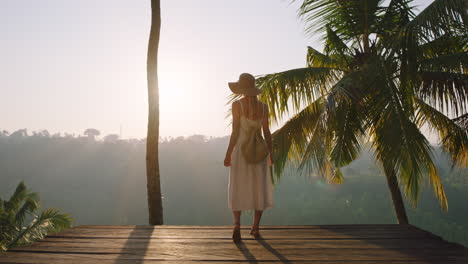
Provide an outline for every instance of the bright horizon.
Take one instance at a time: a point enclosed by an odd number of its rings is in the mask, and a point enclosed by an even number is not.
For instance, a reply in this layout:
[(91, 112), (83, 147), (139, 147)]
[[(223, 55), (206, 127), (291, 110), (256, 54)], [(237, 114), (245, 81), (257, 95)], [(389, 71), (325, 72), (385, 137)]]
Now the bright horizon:
[[(147, 129), (147, 104), (146, 59), (150, 22), (150, 1), (90, 0), (71, 1), (67, 0), (16, 0), (5, 2), (0, 10), (0, 55), (3, 60), (0, 66), (1, 73), (0, 130), (7, 130), (11, 133), (24, 128), (30, 131), (48, 130), (52, 134), (59, 132), (80, 135), (88, 128), (99, 129), (102, 137), (108, 134), (119, 134), (122, 126), (122, 138), (145, 138)], [(319, 42), (305, 35), (303, 25), (297, 17), (296, 11), (298, 4), (280, 0), (196, 1), (162, 1), (162, 23), (159, 56), (160, 116), (160, 137), (187, 136), (197, 134), (220, 137), (230, 134), (229, 120), (225, 118), (229, 107), (226, 103), (230, 92), (227, 86), (227, 81), (235, 81), (240, 73), (247, 72), (257, 75), (304, 67), (307, 45), (322, 50)], [(433, 0), (418, 0), (413, 2), (421, 10)]]

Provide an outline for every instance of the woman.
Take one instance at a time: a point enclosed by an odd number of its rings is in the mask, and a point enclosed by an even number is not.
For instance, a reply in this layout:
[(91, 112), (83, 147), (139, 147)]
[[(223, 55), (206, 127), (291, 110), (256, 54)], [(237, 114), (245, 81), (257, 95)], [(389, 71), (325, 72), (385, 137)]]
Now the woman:
[[(264, 210), (273, 206), (273, 187), (270, 176), (272, 141), (271, 134), (269, 128), (268, 113), (268, 109), (266, 105), (257, 100), (257, 95), (262, 92), (255, 85), (255, 79), (251, 74), (243, 73), (240, 76), (238, 81), (229, 83), (229, 87), (233, 93), (243, 95), (241, 99), (232, 103), (232, 132), (224, 163), (226, 167), (230, 167), (228, 202), (229, 207), (233, 212), (234, 219), (233, 238), (234, 242), (238, 242), (241, 240), (240, 231), (240, 221), (241, 211), (251, 210), (255, 210), (254, 219), (250, 234), (257, 238), (260, 236), (259, 231), (259, 225), (262, 214)], [(241, 148), (242, 143), (250, 136), (249, 129), (262, 129), (262, 127), (269, 155), (258, 163), (248, 163), (243, 154)]]

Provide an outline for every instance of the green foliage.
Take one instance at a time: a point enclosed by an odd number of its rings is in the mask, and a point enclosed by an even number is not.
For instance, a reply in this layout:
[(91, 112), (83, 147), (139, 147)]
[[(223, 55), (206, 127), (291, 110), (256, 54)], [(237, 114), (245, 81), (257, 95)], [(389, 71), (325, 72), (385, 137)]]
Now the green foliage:
[[(140, 190), (146, 188), (145, 166), (146, 140), (125, 139), (114, 142), (97, 141), (82, 137), (14, 136), (4, 136), (0, 135), (0, 167), (2, 168), (0, 194), (10, 193), (16, 186), (20, 177), (31, 184), (30, 188), (41, 191), (41, 205), (46, 208), (52, 207), (65, 208), (73, 215), (76, 225), (147, 225), (146, 193)], [(265, 212), (261, 222), (266, 225), (315, 225), (338, 224), (391, 224), (396, 222), (385, 178), (369, 151), (364, 146), (358, 159), (341, 169), (346, 184), (325, 184), (316, 174), (300, 176), (294, 166), (290, 165), (274, 188), (274, 208)], [(164, 222), (173, 225), (232, 225), (232, 213), (227, 207), (228, 170), (223, 166), (223, 159), (230, 137), (215, 138), (197, 135), (192, 137), (168, 138), (160, 142), (160, 155), (165, 214)], [(417, 208), (407, 208), (410, 223), (449, 240), (468, 246), (468, 213), (466, 202), (468, 198), (468, 169), (451, 168), (449, 157), (441, 151), (441, 147), (435, 146), (435, 163), (450, 203), (450, 211), (444, 212), (439, 209), (431, 189), (423, 185)], [(248, 225), (252, 223), (252, 214), (242, 214), (242, 224)]]
[[(42, 238), (49, 233), (59, 232), (71, 226), (72, 220), (70, 216), (66, 214), (62, 214), (56, 209), (46, 209), (36, 216), (35, 212), (39, 209), (39, 198), (37, 194), (27, 189), (22, 180), (18, 185), (15, 191), (9, 200), (0, 200), (0, 251), (5, 251), (10, 248), (30, 243)], [(28, 217), (32, 218), (31, 222), (25, 225), (25, 222)]]
[(396, 175), (406, 195), (416, 206), (423, 178), (431, 184), (442, 208), (448, 208), (447, 198), (433, 160), (433, 148), (421, 130), (422, 126), (427, 126), (437, 133), (442, 149), (450, 155), (453, 166), (468, 166), (468, 133), (466, 127), (468, 104), (468, 76), (467, 17), (465, 0), (436, 0), (418, 15), (413, 12), (410, 0), (392, 0), (385, 7), (382, 0), (304, 0), (299, 10), (299, 16), (305, 21), (308, 33), (319, 33), (323, 38), (324, 49), (322, 53), (309, 47), (306, 67), (260, 76), (257, 80), (262, 92), (261, 98), (269, 105), (271, 118), (276, 121), (288, 114), (293, 114), (292, 118), (273, 134), (276, 176), (280, 177), (288, 161), (300, 164), (299, 168), (318, 171), (323, 178), (330, 182), (339, 183), (343, 181), (340, 168), (351, 163), (359, 156), (364, 144), (370, 145), (379, 164), (387, 175)]

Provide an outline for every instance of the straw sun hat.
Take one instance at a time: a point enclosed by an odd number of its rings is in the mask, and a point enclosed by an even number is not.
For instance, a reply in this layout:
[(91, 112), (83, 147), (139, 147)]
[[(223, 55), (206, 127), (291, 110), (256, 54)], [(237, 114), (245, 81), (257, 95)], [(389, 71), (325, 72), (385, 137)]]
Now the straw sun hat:
[(258, 95), (262, 92), (261, 91), (255, 84), (255, 77), (252, 75), (248, 73), (243, 73), (239, 76), (239, 80), (236, 82), (230, 82), (228, 83), (229, 87), (234, 94), (241, 94), (249, 96), (254, 96)]

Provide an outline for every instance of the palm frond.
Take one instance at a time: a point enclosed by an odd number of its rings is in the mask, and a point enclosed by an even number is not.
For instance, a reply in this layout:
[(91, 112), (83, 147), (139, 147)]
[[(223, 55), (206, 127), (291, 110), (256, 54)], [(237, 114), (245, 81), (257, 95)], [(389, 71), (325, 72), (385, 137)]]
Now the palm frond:
[(305, 0), (299, 10), (299, 16), (306, 22), (306, 33), (320, 33), (325, 32), (325, 28), (328, 26), (338, 31), (337, 32), (343, 39), (347, 41), (363, 34), (367, 35), (372, 32), (379, 15), (384, 9), (382, 6), (383, 1), (381, 0), (338, 1), (333, 0)]
[(340, 2), (331, 0), (304, 0), (298, 11), (298, 15), (303, 19), (306, 24), (306, 33), (320, 33), (324, 32), (325, 26), (330, 23), (331, 19), (334, 18), (339, 17), (342, 6)]
[(453, 119), (453, 121), (457, 124), (463, 129), (466, 131), (468, 131), (468, 113)]
[(410, 6), (410, 3), (414, 0), (391, 0), (387, 7), (384, 8), (384, 14), (381, 16), (376, 24), (375, 31), (376, 34), (385, 39), (392, 36), (394, 32), (399, 30), (409, 22), (415, 15)]
[(315, 171), (319, 172), (321, 177), (328, 180), (328, 179), (332, 178), (334, 170), (333, 164), (331, 164), (328, 157), (330, 152), (332, 136), (328, 127), (329, 120), (327, 115), (326, 106), (322, 109), (320, 117), (310, 128), (312, 129), (309, 133), (306, 143), (306, 147), (302, 153), (300, 159), (299, 170), (305, 170), (307, 174), (309, 174)]
[(468, 20), (467, 13), (466, 14), (467, 5), (466, 0), (435, 0), (421, 12), (411, 21), (405, 26), (402, 32), (406, 37), (415, 36), (417, 37), (411, 39), (414, 40), (428, 42), (436, 38), (438, 38), (449, 32), (457, 32), (455, 31), (463, 32), (466, 28)]
[(363, 123), (365, 122), (365, 118), (363, 109), (359, 109), (357, 104), (352, 103), (347, 100), (340, 100), (336, 107), (336, 111), (329, 113), (330, 117), (334, 120), (332, 128), (334, 131), (334, 137), (332, 149), (329, 157), (335, 166), (340, 167), (347, 165), (356, 159), (360, 153), (361, 149), (361, 143), (364, 137), (364, 132)]
[(295, 163), (297, 164), (305, 150), (306, 144), (317, 122), (319, 122), (325, 110), (323, 97), (320, 97), (294, 116), (280, 128), (272, 134), (274, 148), (273, 152), (275, 155), (274, 170), (277, 177), (281, 175), (288, 162)]
[(302, 106), (310, 104), (328, 90), (340, 76), (339, 71), (324, 67), (312, 67), (306, 68), (295, 69), (283, 72), (265, 75), (257, 78), (257, 85), (262, 91), (260, 98), (263, 102), (267, 103), (270, 110), (270, 116), (275, 122), (284, 114), (289, 112), (290, 103), (295, 111), (301, 110)]
[(418, 114), (417, 119), (421, 125), (426, 124), (432, 129), (436, 131), (439, 135), (440, 143), (444, 151), (450, 156), (452, 164), (452, 168), (457, 165), (461, 166), (468, 167), (468, 128), (461, 126), (464, 123), (457, 123), (458, 119), (452, 120), (439, 111), (420, 99), (419, 98), (416, 102), (418, 106)]
[[(20, 182), (17, 187), (14, 193), (8, 201), (4, 201), (0, 199), (0, 224), (0, 251), (4, 251), (12, 247), (31, 242), (44, 237), (47, 233), (60, 231), (71, 226), (72, 221), (69, 215), (60, 213), (55, 209), (47, 209), (37, 216), (33, 213), (39, 208), (39, 196), (35, 193), (26, 188), (24, 182)], [(26, 228), (23, 224), (28, 214), (34, 217), (32, 221)]]
[(28, 194), (28, 191), (23, 181), (21, 181), (8, 201), (4, 201), (4, 207), (7, 212), (16, 212), (19, 208), (21, 205), (21, 203)]
[(71, 227), (72, 219), (68, 214), (64, 214), (60, 213), (58, 209), (46, 209), (35, 219), (33, 221), (31, 225), (30, 225), (21, 232), (18, 235), (14, 240), (9, 243), (8, 248), (14, 247), (23, 244), (30, 243), (43, 238), (49, 233), (59, 232), (67, 228)]
[(427, 58), (420, 61), (420, 69), (424, 71), (438, 71), (456, 73), (461, 73), (468, 74), (468, 52), (459, 52), (457, 53), (453, 53), (432, 57)]
[(430, 185), (433, 187), (433, 191), (436, 197), (438, 198), (440, 207), (445, 210), (448, 211), (448, 200), (444, 189), (440, 178), (435, 165), (432, 161), (428, 162), (428, 166), (427, 171)]
[[(412, 20), (405, 25), (395, 36), (393, 46), (388, 49), (397, 51), (401, 63), (402, 73), (401, 71), (402, 80), (404, 83), (417, 73), (418, 69), (417, 64), (428, 53), (427, 49), (419, 48), (447, 35), (452, 36), (460, 36), (466, 33), (466, 27), (463, 23), (463, 18), (466, 7), (463, 7), (466, 0), (435, 0)], [(432, 56), (438, 56), (442, 55), (440, 52)], [(434, 53), (436, 50), (432, 50)]]
[(37, 194), (38, 193), (28, 193), (27, 197), (25, 197), (24, 201), (21, 207), (17, 211), (15, 215), (15, 222), (17, 226), (22, 226), (26, 217), (27, 214), (30, 214), (39, 208), (39, 198)]
[(341, 184), (344, 182), (344, 178), (342, 173), (340, 169), (333, 165), (330, 161), (326, 160), (325, 159), (323, 168), (318, 171), (320, 176), (325, 182), (333, 184)]
[[(354, 102), (359, 104), (363, 99), (369, 87), (372, 87), (375, 82), (377, 74), (369, 75), (370, 72), (365, 70), (355, 70), (346, 74), (338, 81), (332, 87), (327, 95), (327, 103), (329, 106), (336, 105), (337, 101), (342, 100), (350, 100)], [(371, 73), (374, 71), (372, 69)]]
[(448, 32), (443, 35), (420, 45), (419, 45), (418, 49), (419, 49), (424, 58), (432, 58), (440, 56), (461, 53), (466, 52), (467, 46), (466, 48), (466, 43), (468, 43), (468, 34), (464, 33), (464, 34), (457, 35), (453, 32)]
[(439, 200), (442, 208), (446, 208), (447, 200), (436, 171), (435, 172), (432, 154), (432, 147), (429, 142), (414, 122), (410, 120), (408, 115), (404, 110), (396, 94), (395, 88), (391, 82), (386, 88), (392, 98), (386, 106), (375, 113), (373, 126), (371, 128), (371, 134), (373, 138), (372, 144), (375, 150), (376, 158), (386, 170), (393, 170), (398, 176), (406, 194), (407, 194), (415, 207), (417, 203), (423, 176), (429, 174), (430, 180), (436, 190), (435, 195)]
[(340, 169), (339, 168), (335, 168), (332, 176), (329, 180), (330, 183), (337, 184), (342, 184), (344, 182), (344, 178), (342, 173)]
[(325, 44), (324, 48), (324, 52), (327, 54), (338, 54), (342, 56), (342, 57), (346, 59), (346, 54), (347, 54), (351, 53), (349, 49), (344, 40), (343, 41), (337, 33), (337, 32), (333, 30), (330, 26), (326, 25), (326, 35), (324, 39)]
[(468, 109), (468, 74), (445, 72), (438, 72), (422, 71), (418, 73), (422, 81), (421, 89), (418, 92), (420, 98), (428, 102), (432, 105), (437, 105), (439, 109), (449, 110), (454, 113), (454, 115), (458, 116), (466, 113)]
[(326, 55), (318, 51), (311, 47), (308, 47), (307, 58), (307, 67), (323, 67), (335, 69), (338, 69), (344, 72), (346, 71), (346, 65), (344, 61), (340, 58), (336, 56), (335, 57), (328, 55)]
[(327, 112), (323, 112), (320, 118), (316, 123), (314, 129), (311, 133), (304, 152), (303, 151), (300, 163), (298, 168), (300, 171), (304, 171), (308, 174), (311, 174), (315, 172), (328, 183), (339, 184), (343, 183), (344, 179), (341, 170), (329, 160), (332, 138), (332, 130), (328, 128), (329, 123), (333, 121), (327, 118)]

